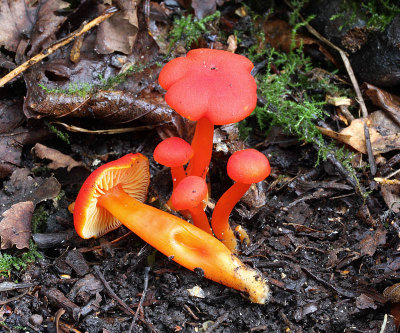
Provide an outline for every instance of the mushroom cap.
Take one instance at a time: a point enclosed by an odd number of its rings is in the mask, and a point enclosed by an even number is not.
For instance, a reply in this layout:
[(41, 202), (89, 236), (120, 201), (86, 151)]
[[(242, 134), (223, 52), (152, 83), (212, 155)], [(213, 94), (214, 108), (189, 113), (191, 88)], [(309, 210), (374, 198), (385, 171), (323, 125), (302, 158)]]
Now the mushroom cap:
[(250, 115), (256, 105), (257, 99), (257, 88), (255, 80), (250, 73), (253, 67), (252, 62), (246, 57), (221, 50), (207, 49), (196, 49), (188, 52), (186, 56), (173, 59), (164, 66), (159, 75), (159, 82), (162, 87), (167, 90), (165, 97), (166, 102), (180, 115), (191, 120), (196, 121), (203, 117), (208, 118), (210, 122), (216, 125), (221, 125), (238, 122)]
[(247, 149), (239, 151), (232, 154), (228, 161), (227, 168), (227, 172), (229, 177), (235, 181), (240, 183), (247, 184), (257, 183), (265, 179), (269, 175), (271, 170), (269, 162), (266, 156), (260, 152), (254, 149)]
[(97, 198), (113, 187), (119, 185), (129, 195), (135, 199), (143, 202), (146, 197), (148, 188), (150, 181), (149, 164), (148, 159), (143, 155), (139, 153), (135, 154), (128, 154), (114, 161), (105, 164), (93, 171), (83, 184), (75, 202), (74, 213), (74, 225), (76, 230), (80, 237), (84, 238), (99, 237), (106, 233), (119, 227), (121, 223), (103, 207), (97, 206)]
[(172, 137), (164, 140), (158, 144), (154, 151), (153, 156), (155, 161), (162, 165), (169, 167), (173, 167), (182, 166), (188, 162), (193, 155), (193, 150), (190, 144), (184, 140), (178, 137)]
[(180, 210), (184, 210), (193, 208), (197, 206), (206, 198), (208, 191), (207, 185), (205, 180), (201, 177), (197, 176), (188, 176), (179, 182), (178, 186), (175, 188), (171, 197), (171, 201), (175, 209)]

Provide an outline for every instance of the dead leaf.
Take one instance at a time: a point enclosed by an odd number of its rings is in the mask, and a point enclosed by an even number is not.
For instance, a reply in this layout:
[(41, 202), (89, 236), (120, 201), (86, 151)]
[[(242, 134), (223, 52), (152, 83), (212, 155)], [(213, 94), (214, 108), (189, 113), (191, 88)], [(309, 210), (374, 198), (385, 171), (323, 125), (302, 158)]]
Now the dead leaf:
[(356, 304), (357, 308), (361, 310), (370, 308), (372, 309), (376, 309), (377, 307), (377, 306), (372, 298), (365, 294), (362, 294), (356, 298)]
[[(139, 30), (138, 25), (137, 8), (140, 0), (133, 1), (131, 0), (124, 0), (118, 2), (121, 10), (109, 19), (100, 24), (97, 30), (97, 37), (95, 51), (100, 54), (109, 54), (117, 51), (126, 54), (130, 54), (131, 52)], [(104, 11), (106, 7), (101, 5), (100, 11)]]
[(37, 177), (32, 177), (30, 170), (23, 168), (19, 168), (12, 173), (9, 180), (4, 181), (4, 187), (8, 191), (0, 191), (0, 201), (3, 205), (0, 205), (0, 214), (4, 212), (10, 206), (19, 202), (28, 201), (32, 201), (35, 205), (42, 201), (56, 198), (62, 188), (56, 178), (52, 177), (47, 178)]
[(400, 185), (381, 184), (381, 193), (384, 200), (388, 208), (392, 211), (396, 213), (400, 213)]
[(22, 110), (22, 104), (20, 100), (2, 100), (0, 103), (0, 133), (5, 133), (10, 131), (17, 127), (23, 121), (24, 117)]
[(55, 34), (58, 30), (60, 26), (64, 23), (68, 16), (58, 15), (56, 11), (60, 11), (69, 7), (70, 4), (61, 0), (41, 0), (39, 6), (39, 10), (36, 16), (35, 24), (32, 32), (30, 38), (32, 42), (31, 44), (31, 48), (28, 53), (28, 56), (32, 56), (39, 52), (42, 49), (48, 46), (52, 42), (56, 40)]
[(366, 83), (363, 86), (364, 92), (371, 100), (374, 105), (390, 113), (394, 120), (400, 125), (400, 97), (389, 93), (370, 84)]
[[(367, 120), (369, 124), (369, 130), (371, 143), (374, 155), (388, 152), (400, 148), (400, 126), (395, 123), (382, 111), (375, 111), (368, 116)], [(326, 135), (350, 146), (361, 153), (366, 154), (366, 148), (364, 132), (365, 118), (359, 118), (352, 121), (350, 125), (342, 130), (340, 133), (327, 129), (318, 127), (322, 134)]]
[(13, 205), (6, 211), (2, 214), (3, 218), (0, 223), (1, 249), (6, 249), (10, 248), (14, 245), (19, 249), (25, 248), (29, 248), (29, 241), (31, 234), (31, 224), (32, 216), (34, 209), (34, 204), (30, 200), (25, 202), (21, 202)]
[(32, 30), (34, 19), (34, 15), (37, 8), (29, 5), (30, 2), (23, 0), (15, 0), (11, 1), (7, 0), (0, 0), (0, 46), (4, 47), (9, 51), (15, 52), (16, 51), (21, 40), (28, 38), (23, 36)]
[(32, 148), (37, 156), (42, 159), (48, 159), (52, 161), (48, 166), (51, 169), (67, 168), (67, 171), (71, 171), (75, 167), (80, 167), (85, 165), (81, 162), (78, 162), (69, 156), (62, 153), (55, 149), (50, 148), (39, 143), (38, 143)]
[(20, 164), (21, 160), (22, 146), (25, 144), (30, 144), (35, 143), (41, 139), (42, 139), (49, 133), (43, 128), (33, 128), (29, 129), (27, 128), (19, 127), (12, 132), (3, 134), (0, 137), (0, 179), (4, 178), (11, 174)]
[(262, 23), (262, 28), (265, 34), (265, 41), (270, 44), (274, 48), (288, 53), (294, 48), (298, 48), (304, 45), (315, 46), (330, 62), (334, 64), (338, 67), (337, 63), (333, 56), (326, 50), (320, 42), (307, 36), (298, 33), (295, 35), (294, 46), (291, 39), (293, 38), (292, 31), (292, 27), (284, 20), (275, 19), (273, 20), (264, 20)]
[(199, 19), (205, 18), (203, 17), (213, 14), (216, 10), (217, 5), (221, 6), (224, 2), (224, 0), (192, 0), (192, 8), (194, 9), (196, 17)]
[(360, 251), (362, 256), (366, 255), (371, 256), (376, 252), (378, 246), (386, 243), (386, 236), (387, 232), (384, 228), (380, 228), (375, 231), (373, 235), (369, 235), (362, 239), (360, 243), (361, 251)]

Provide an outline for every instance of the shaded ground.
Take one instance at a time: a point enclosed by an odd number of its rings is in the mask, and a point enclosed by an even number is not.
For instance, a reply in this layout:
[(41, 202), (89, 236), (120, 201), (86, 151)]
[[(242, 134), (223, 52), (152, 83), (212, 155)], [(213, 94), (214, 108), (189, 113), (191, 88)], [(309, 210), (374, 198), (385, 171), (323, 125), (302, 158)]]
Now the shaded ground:
[[(58, 332), (112, 332), (396, 332), (393, 316), (386, 316), (393, 307), (382, 294), (384, 289), (399, 280), (399, 239), (395, 228), (399, 217), (388, 208), (367, 168), (358, 172), (357, 178), (369, 192), (368, 198), (363, 198), (337, 171), (333, 163), (327, 161), (315, 166), (317, 155), (313, 145), (300, 142), (294, 137), (283, 135), (279, 129), (266, 136), (255, 127), (246, 143), (237, 138), (237, 131), (229, 127), (220, 129), (210, 172), (212, 188), (210, 206), (206, 211), (210, 215), (214, 203), (231, 184), (225, 173), (226, 163), (231, 152), (244, 145), (256, 147), (269, 158), (272, 168), (271, 176), (264, 182), (254, 187), (243, 201), (237, 205), (231, 216), (231, 224), (240, 224), (249, 231), (252, 244), (242, 250), (240, 257), (245, 263), (258, 269), (269, 279), (272, 291), (271, 301), (265, 305), (251, 304), (245, 295), (210, 281), (181, 267), (153, 249), (123, 227), (97, 240), (82, 241), (74, 232), (72, 217), (67, 206), (74, 201), (83, 180), (99, 165), (130, 152), (141, 152), (149, 158), (152, 177), (149, 200), (153, 206), (162, 207), (169, 195), (171, 188), (169, 172), (154, 162), (151, 154), (161, 138), (177, 132), (183, 137), (190, 137), (192, 126), (173, 114), (162, 100), (162, 91), (155, 81), (159, 68), (155, 63), (162, 60), (152, 40), (144, 42), (124, 57), (131, 60), (144, 52), (151, 65), (138, 74), (134, 71), (118, 85), (118, 105), (112, 105), (116, 94), (106, 95), (102, 89), (90, 93), (91, 99), (77, 116), (84, 118), (68, 122), (90, 129), (126, 127), (124, 122), (141, 117), (142, 123), (132, 126), (151, 125), (140, 131), (122, 134), (104, 135), (69, 132), (69, 144), (58, 137), (40, 120), (34, 120), (32, 115), (50, 109), (54, 116), (77, 111), (76, 106), (86, 102), (88, 95), (69, 95), (63, 92), (39, 90), (37, 82), (45, 82), (51, 89), (57, 84), (62, 88), (81, 79), (87, 62), (106, 75), (105, 79), (117, 74), (121, 67), (112, 63), (115, 54), (98, 55), (88, 51), (95, 41), (89, 37), (89, 42), (82, 51), (83, 61), (72, 74), (63, 62), (67, 62), (64, 52), (56, 52), (50, 63), (40, 63), (25, 74), (28, 93), (23, 115), (20, 99), (11, 103), (7, 96), (11, 89), (1, 92), (11, 114), (17, 115), (2, 141), (2, 147), (12, 147), (12, 158), (2, 165), (1, 212), (20, 202), (33, 202), (35, 208), (33, 238), (42, 256), (21, 272), (14, 267), (0, 279), (0, 332)], [(89, 122), (91, 112), (101, 118), (102, 104), (107, 104), (121, 123), (111, 125), (104, 120)], [(392, 151), (385, 156), (391, 163), (378, 165), (378, 174), (384, 175), (398, 168), (397, 155)], [(132, 103), (136, 105), (124, 119), (118, 118), (121, 108)], [(1, 252), (21, 256), (17, 249), (11, 248)], [(91, 11), (82, 6), (72, 18), (79, 16), (79, 10), (86, 14)], [(146, 19), (139, 10), (139, 22)], [(13, 87), (21, 88), (22, 82), (16, 82)], [(230, 152), (222, 151), (228, 145)], [(38, 141), (46, 147), (37, 146)]]

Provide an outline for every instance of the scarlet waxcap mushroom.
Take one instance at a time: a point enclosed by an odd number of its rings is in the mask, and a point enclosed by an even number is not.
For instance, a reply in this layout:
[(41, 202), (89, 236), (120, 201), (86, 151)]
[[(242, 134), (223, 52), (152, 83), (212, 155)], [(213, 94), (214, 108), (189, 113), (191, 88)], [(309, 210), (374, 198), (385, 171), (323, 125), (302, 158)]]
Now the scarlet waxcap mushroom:
[(190, 144), (184, 140), (178, 137), (172, 137), (166, 139), (159, 143), (155, 149), (153, 154), (154, 160), (160, 164), (171, 168), (171, 172), (173, 183), (174, 189), (178, 183), (187, 176), (183, 166), (188, 163), (189, 159), (193, 157), (193, 150)]
[(171, 197), (172, 204), (175, 209), (180, 210), (185, 210), (189, 211), (193, 221), (194, 225), (207, 232), (212, 235), (212, 233), (207, 216), (203, 208), (203, 200), (207, 197), (208, 191), (207, 185), (205, 181), (202, 177), (196, 176), (188, 176), (181, 181), (175, 189)]
[(239, 151), (232, 154), (228, 161), (227, 168), (227, 172), (229, 177), (233, 180), (239, 183), (248, 184), (258, 183), (268, 177), (271, 171), (270, 167), (269, 162), (266, 156), (260, 152), (254, 149), (247, 149)]
[(148, 160), (143, 154), (128, 154), (121, 158), (103, 165), (94, 171), (85, 181), (76, 199), (74, 209), (74, 223), (76, 231), (81, 237), (86, 239), (94, 237), (97, 238), (119, 227), (122, 223), (110, 213), (106, 208), (99, 204), (99, 199), (108, 191), (116, 186), (120, 187), (124, 192), (133, 198), (141, 202), (145, 201), (150, 181), (150, 175), (148, 165)]
[[(245, 149), (234, 153), (228, 160), (227, 171), (230, 178), (236, 181), (222, 196), (218, 201), (214, 209), (211, 222), (212, 228), (216, 237), (222, 241), (231, 251), (236, 252), (236, 239), (234, 233), (229, 224), (229, 216), (233, 208), (240, 199), (247, 191), (250, 187), (252, 183), (256, 183), (265, 179), (270, 173), (270, 167), (269, 162), (265, 155), (254, 149)], [(246, 240), (249, 240), (246, 232), (241, 228), (237, 229)]]
[(147, 158), (140, 154), (129, 154), (119, 159), (103, 165), (93, 172), (84, 183), (77, 197), (74, 212), (74, 222), (76, 230), (80, 236), (84, 238), (97, 237), (117, 227), (121, 223), (152, 246), (181, 265), (191, 270), (202, 269), (205, 277), (232, 288), (248, 293), (252, 302), (263, 304), (269, 299), (269, 287), (265, 279), (255, 270), (245, 265), (226, 248), (223, 244), (206, 232), (175, 216), (143, 203), (149, 183), (149, 164)]
[(194, 155), (188, 166), (188, 174), (204, 177), (211, 159), (213, 131), (215, 125), (222, 125), (237, 122), (249, 116), (255, 107), (257, 102), (256, 83), (250, 72), (253, 67), (252, 62), (243, 56), (220, 50), (208, 49), (196, 49), (188, 52), (186, 57), (175, 58), (165, 65), (159, 76), (159, 82), (162, 87), (167, 90), (165, 97), (166, 102), (177, 112), (184, 117), (197, 122), (196, 128), (192, 144)]

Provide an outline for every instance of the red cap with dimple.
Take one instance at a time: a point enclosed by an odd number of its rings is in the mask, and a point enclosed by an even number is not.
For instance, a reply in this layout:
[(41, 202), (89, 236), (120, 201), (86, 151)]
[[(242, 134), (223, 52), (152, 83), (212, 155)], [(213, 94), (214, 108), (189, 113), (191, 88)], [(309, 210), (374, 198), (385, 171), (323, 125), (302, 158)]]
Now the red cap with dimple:
[(244, 56), (231, 53), (227, 51), (201, 48), (189, 51), (185, 57), (179, 57), (172, 60), (165, 65), (159, 76), (159, 82), (162, 87), (167, 90), (165, 97), (166, 102), (180, 115), (191, 120), (196, 121), (204, 117), (217, 126), (237, 122), (250, 115), (257, 103), (257, 88), (255, 80), (250, 73), (253, 67), (252, 62)]
[(178, 210), (184, 210), (193, 208), (199, 205), (205, 198), (207, 194), (208, 190), (207, 185), (205, 181), (202, 177), (194, 176), (188, 176), (182, 180), (173, 192), (171, 199), (173, 206)]
[(193, 155), (193, 151), (191, 145), (184, 140), (178, 137), (172, 137), (164, 140), (155, 148), (153, 155), (155, 161), (162, 165), (169, 167), (173, 167), (182, 166), (186, 164), (190, 159)]
[(235, 181), (240, 183), (247, 184), (257, 183), (265, 179), (269, 175), (271, 170), (269, 162), (266, 156), (260, 152), (254, 149), (244, 149), (246, 150), (237, 151), (229, 158), (227, 166), (227, 170), (229, 177)]

